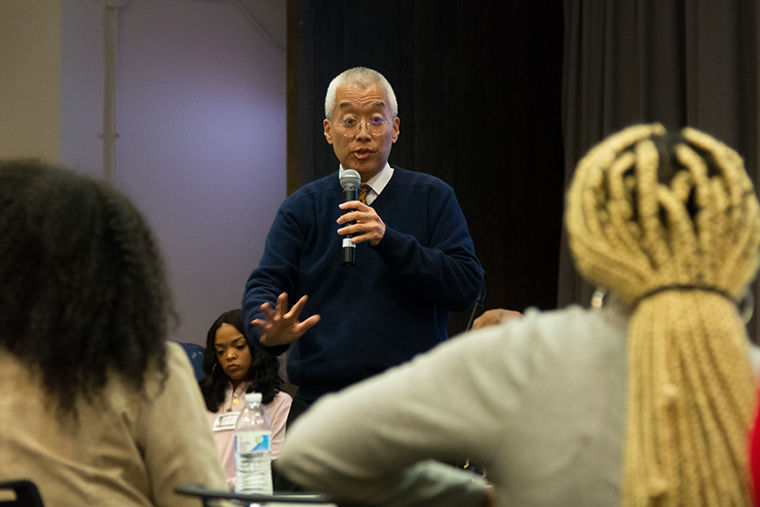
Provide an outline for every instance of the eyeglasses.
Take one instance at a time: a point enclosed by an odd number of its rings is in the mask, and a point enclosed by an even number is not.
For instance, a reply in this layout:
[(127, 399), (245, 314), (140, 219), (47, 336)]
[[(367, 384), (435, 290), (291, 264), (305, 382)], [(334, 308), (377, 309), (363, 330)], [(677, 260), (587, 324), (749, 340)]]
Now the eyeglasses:
[(381, 135), (387, 132), (387, 129), (391, 122), (381, 117), (374, 117), (367, 121), (363, 122), (353, 118), (348, 118), (335, 122), (335, 125), (342, 134), (347, 137), (352, 137), (358, 134), (362, 125), (366, 126), (367, 132), (374, 136)]

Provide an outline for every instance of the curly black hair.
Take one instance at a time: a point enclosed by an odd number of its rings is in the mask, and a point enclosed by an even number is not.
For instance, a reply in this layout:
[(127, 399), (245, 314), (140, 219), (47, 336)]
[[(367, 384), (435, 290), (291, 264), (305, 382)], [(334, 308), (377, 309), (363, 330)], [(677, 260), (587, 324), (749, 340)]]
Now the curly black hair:
[(165, 342), (167, 319), (174, 316), (160, 256), (150, 231), (143, 218), (129, 200), (110, 187), (91, 178), (33, 160), (0, 161), (0, 316), (0, 347), (27, 363), (40, 374), (42, 385), (61, 413), (76, 416), (76, 401), (81, 398), (91, 403), (95, 401), (111, 375), (116, 374), (128, 385), (144, 391), (147, 372), (158, 372), (162, 384), (167, 375)]
[[(208, 330), (203, 365), (205, 376), (199, 383), (207, 408), (211, 412), (217, 412), (225, 397), (225, 392), (230, 380), (218, 361), (215, 349), (216, 331), (224, 324), (232, 325), (245, 336), (240, 308), (225, 312), (219, 316)], [(247, 340), (251, 355), (251, 364), (244, 380), (250, 382), (247, 392), (258, 392), (262, 394), (262, 403), (266, 404), (271, 402), (282, 387), (283, 382), (278, 373), (279, 365), (277, 358), (268, 353), (262, 348)]]

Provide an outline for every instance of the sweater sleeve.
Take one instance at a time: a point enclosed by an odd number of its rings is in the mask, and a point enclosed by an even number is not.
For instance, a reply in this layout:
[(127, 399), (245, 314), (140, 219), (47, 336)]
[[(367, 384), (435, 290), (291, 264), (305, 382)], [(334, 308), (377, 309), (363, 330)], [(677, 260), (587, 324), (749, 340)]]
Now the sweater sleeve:
[[(251, 325), (251, 321), (262, 316), (261, 305), (268, 302), (274, 307), (280, 293), (285, 292), (290, 296), (290, 304), (295, 302), (294, 295), (300, 252), (303, 247), (305, 234), (298, 218), (298, 208), (293, 199), (287, 199), (280, 208), (266, 238), (265, 249), (259, 265), (251, 274), (246, 283), (242, 303), (242, 315), (247, 337), (252, 342), (259, 343), (261, 335), (259, 328)], [(273, 347), (263, 347), (272, 354), (277, 356), (287, 350), (288, 345)]]
[(413, 235), (388, 227), (382, 240), (375, 248), (391, 269), (409, 289), (425, 300), (450, 311), (464, 311), (473, 304), (481, 291), (484, 281), (484, 272), (474, 252), (474, 247), (463, 213), (452, 188), (440, 180), (436, 185), (428, 185), (424, 196), (426, 204), (426, 216), (415, 218), (427, 221), (428, 237), (424, 245)]

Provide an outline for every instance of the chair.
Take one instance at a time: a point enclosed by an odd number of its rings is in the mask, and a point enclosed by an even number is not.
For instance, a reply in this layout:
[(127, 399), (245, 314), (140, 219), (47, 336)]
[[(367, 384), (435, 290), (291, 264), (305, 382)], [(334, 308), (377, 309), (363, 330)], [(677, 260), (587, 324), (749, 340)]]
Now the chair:
[(191, 364), (193, 367), (196, 378), (198, 381), (202, 380), (205, 376), (203, 369), (203, 361), (205, 352), (205, 348), (202, 346), (194, 343), (184, 342), (177, 342), (184, 349), (187, 354)]
[(36, 485), (32, 481), (24, 479), (18, 480), (13, 480), (0, 482), (0, 492), (9, 491), (13, 491), (15, 495), (15, 500), (0, 500), (0, 507), (45, 507)]

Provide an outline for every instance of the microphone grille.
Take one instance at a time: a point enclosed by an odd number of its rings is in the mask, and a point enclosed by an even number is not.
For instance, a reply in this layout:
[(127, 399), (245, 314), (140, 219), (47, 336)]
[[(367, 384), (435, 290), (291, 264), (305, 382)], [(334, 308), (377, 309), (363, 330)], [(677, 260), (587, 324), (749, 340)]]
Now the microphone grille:
[(340, 184), (343, 190), (349, 190), (347, 189), (357, 188), (361, 183), (361, 178), (358, 172), (352, 169), (347, 169), (349, 170), (344, 170), (340, 176)]

